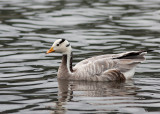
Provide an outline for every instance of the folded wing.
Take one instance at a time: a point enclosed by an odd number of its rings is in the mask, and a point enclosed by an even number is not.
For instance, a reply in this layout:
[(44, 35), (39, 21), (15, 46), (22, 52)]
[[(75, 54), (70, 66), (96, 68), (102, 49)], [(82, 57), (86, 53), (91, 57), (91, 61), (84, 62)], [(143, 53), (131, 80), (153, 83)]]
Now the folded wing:
[[(130, 78), (134, 75), (135, 69), (135, 68), (137, 65), (138, 64), (145, 60), (144, 55), (148, 52), (144, 51), (133, 51), (124, 53), (117, 54), (113, 54), (97, 56), (90, 58), (84, 60), (80, 62), (73, 68), (76, 74), (79, 74), (79, 76), (92, 77), (96, 76), (97, 77), (102, 77), (109, 76), (111, 77), (115, 75), (115, 69), (119, 74), (123, 74), (127, 80), (128, 79)], [(110, 75), (107, 74), (110, 72)], [(118, 75), (121, 76), (123, 75)], [(114, 73), (111, 73), (112, 72)]]

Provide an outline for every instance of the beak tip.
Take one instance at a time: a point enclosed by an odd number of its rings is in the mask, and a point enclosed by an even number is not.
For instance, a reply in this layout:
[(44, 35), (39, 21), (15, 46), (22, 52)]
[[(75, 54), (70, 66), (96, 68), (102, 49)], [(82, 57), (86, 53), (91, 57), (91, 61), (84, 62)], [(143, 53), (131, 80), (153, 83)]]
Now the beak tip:
[(47, 54), (51, 52), (48, 51), (44, 54)]
[(52, 46), (46, 53), (47, 54), (55, 51)]

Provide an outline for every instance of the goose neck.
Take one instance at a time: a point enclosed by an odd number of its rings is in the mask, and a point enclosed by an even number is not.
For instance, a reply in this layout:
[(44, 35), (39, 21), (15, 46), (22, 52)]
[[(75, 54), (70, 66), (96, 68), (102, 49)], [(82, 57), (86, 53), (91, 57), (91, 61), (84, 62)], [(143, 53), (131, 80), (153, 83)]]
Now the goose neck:
[(71, 53), (64, 54), (63, 53), (62, 62), (66, 67), (69, 73), (73, 72), (72, 65), (72, 51)]

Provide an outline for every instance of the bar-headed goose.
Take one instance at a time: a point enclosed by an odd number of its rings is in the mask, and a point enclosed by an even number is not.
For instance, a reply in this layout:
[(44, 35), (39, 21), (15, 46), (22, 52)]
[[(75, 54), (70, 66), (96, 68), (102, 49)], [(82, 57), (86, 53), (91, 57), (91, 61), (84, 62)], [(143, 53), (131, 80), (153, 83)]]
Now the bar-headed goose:
[(72, 67), (72, 49), (70, 44), (67, 40), (63, 39), (59, 39), (55, 41), (51, 47), (46, 53), (56, 52), (61, 53), (63, 54), (62, 58), (62, 62), (58, 70), (58, 77), (59, 79), (76, 80), (96, 81), (124, 81), (124, 80), (132, 78), (135, 72), (135, 67), (144, 60), (145, 60), (144, 55), (148, 52), (144, 51), (133, 51), (117, 54), (108, 54), (104, 55), (96, 56), (83, 60), (75, 65), (76, 66)]

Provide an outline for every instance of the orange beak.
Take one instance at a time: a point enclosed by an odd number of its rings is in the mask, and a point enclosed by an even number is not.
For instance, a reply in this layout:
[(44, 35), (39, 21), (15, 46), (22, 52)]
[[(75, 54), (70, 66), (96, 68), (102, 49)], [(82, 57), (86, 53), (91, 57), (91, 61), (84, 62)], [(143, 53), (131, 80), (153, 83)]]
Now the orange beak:
[(47, 54), (55, 51), (52, 46), (46, 53)]

